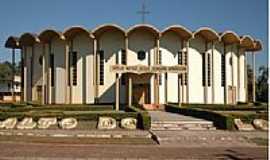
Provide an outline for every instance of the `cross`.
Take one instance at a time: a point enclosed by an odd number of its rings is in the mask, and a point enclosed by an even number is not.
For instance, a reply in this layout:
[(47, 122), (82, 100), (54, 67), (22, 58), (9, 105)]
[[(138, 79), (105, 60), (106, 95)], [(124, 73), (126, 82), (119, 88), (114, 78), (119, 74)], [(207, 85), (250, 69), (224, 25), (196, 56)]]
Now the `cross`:
[(150, 14), (150, 12), (146, 10), (145, 3), (145, 1), (143, 1), (142, 8), (142, 10), (137, 12), (137, 14), (141, 14), (142, 16), (142, 22), (144, 25), (145, 21), (145, 16), (146, 14)]

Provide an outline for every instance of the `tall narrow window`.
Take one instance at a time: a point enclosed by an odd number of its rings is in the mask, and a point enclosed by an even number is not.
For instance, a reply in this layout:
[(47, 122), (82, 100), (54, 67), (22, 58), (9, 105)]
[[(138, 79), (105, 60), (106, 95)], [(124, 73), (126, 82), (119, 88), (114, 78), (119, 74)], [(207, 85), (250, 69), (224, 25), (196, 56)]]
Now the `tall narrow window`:
[(99, 69), (100, 75), (100, 80), (99, 78), (100, 82), (99, 83), (101, 84), (99, 85), (104, 85), (104, 59), (105, 61), (104, 56), (104, 52), (105, 51), (101, 50), (99, 52), (100, 62), (99, 67), (100, 71)]
[[(121, 51), (121, 64), (126, 65), (126, 51), (127, 50), (123, 49)], [(123, 74), (122, 73), (121, 80), (121, 84), (124, 85), (126, 84), (126, 76)]]
[(77, 52), (72, 52), (72, 83), (75, 87), (77, 84)]
[(51, 87), (54, 87), (54, 54), (50, 54), (50, 62), (51, 76), (50, 77)]
[[(183, 52), (184, 55), (183, 56), (184, 65), (187, 65), (187, 51)], [(182, 76), (184, 77), (183, 81), (184, 85), (187, 85), (188, 77), (187, 78), (187, 73), (186, 73)]]
[(207, 76), (208, 80), (207, 78), (208, 82), (207, 80), (208, 83), (208, 86), (211, 86), (211, 59), (210, 54), (206, 54), (208, 55), (207, 58), (207, 74), (208, 72)]
[(182, 53), (182, 51), (178, 51), (178, 64), (183, 64)]
[(68, 74), (67, 80), (67, 84), (69, 87), (71, 83), (70, 76), (71, 62), (72, 56), (72, 52), (69, 52), (68, 55), (68, 63), (67, 61), (68, 65), (67, 63), (68, 68), (67, 73), (68, 71), (67, 75)]
[[(160, 64), (161, 66), (162, 62), (162, 52), (163, 51), (159, 50), (158, 60), (158, 64)], [(162, 85), (162, 76), (163, 75), (159, 74), (159, 85)]]
[(221, 55), (221, 86), (225, 86), (225, 55), (223, 55), (225, 54)]
[(206, 79), (205, 68), (205, 53), (201, 53), (202, 55), (202, 85), (205, 86), (206, 81), (205, 77)]
[(123, 49), (121, 51), (121, 64), (127, 65), (126, 64), (126, 51), (127, 50)]

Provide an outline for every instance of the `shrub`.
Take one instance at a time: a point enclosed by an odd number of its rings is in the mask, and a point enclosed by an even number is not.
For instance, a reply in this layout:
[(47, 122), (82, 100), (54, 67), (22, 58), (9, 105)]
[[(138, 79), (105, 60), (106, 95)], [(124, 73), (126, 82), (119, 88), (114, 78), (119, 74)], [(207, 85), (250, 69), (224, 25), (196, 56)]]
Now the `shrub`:
[(126, 107), (126, 111), (129, 112), (134, 112), (138, 113), (138, 118), (137, 116), (138, 123), (138, 127), (145, 130), (149, 130), (151, 127), (151, 117), (148, 113), (148, 112), (139, 108), (132, 106), (128, 106), (130, 107)]

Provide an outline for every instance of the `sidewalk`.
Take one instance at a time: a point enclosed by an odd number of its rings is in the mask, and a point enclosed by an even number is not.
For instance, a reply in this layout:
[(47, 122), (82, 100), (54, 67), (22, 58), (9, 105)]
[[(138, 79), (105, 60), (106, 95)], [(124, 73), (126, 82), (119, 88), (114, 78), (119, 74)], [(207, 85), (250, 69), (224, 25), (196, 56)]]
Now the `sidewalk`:
[(257, 147), (264, 146), (255, 142), (254, 139), (266, 141), (267, 140), (268, 142), (268, 132), (262, 131), (247, 132), (231, 131), (218, 130), (208, 131), (192, 131), (184, 130), (182, 131), (152, 131), (152, 132), (156, 137), (156, 138), (161, 145), (179, 146), (190, 147), (228, 147)]

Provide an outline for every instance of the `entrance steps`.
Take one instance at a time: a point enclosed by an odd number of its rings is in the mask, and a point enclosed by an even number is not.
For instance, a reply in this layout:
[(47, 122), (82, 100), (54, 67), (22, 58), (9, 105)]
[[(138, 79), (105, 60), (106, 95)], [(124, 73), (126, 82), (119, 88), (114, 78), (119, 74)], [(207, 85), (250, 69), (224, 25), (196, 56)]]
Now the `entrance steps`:
[(151, 124), (151, 130), (155, 131), (168, 130), (215, 130), (216, 128), (214, 127), (212, 122), (206, 121), (152, 121)]
[(180, 114), (172, 113), (161, 111), (149, 111), (149, 113), (151, 116), (151, 130), (156, 131), (164, 131), (169, 130), (173, 131), (188, 130), (216, 130), (216, 129), (213, 124), (213, 122), (202, 119), (194, 118), (195, 117), (185, 116)]

